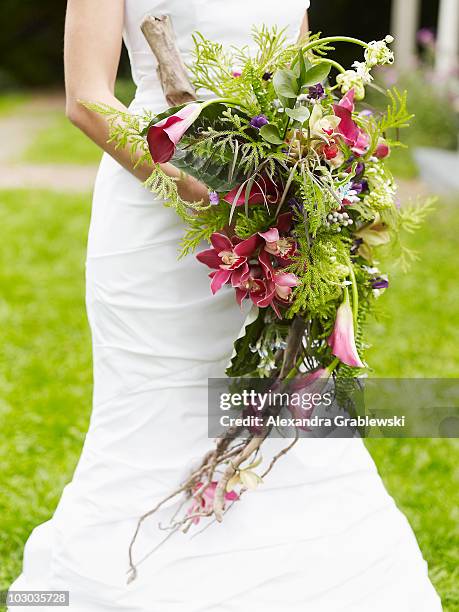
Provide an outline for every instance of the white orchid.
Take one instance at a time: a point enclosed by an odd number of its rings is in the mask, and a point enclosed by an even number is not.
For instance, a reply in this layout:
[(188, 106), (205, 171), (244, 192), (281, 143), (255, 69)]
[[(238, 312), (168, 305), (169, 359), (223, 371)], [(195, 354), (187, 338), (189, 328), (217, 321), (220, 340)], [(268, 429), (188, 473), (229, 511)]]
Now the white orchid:
[(240, 485), (250, 490), (255, 490), (263, 481), (261, 477), (253, 471), (257, 467), (262, 463), (262, 458), (261, 456), (255, 461), (244, 468), (239, 468), (233, 476), (229, 479), (226, 489), (228, 493), (234, 490), (238, 486)]
[(316, 138), (328, 142), (335, 132), (341, 120), (340, 118), (333, 114), (328, 115), (324, 115), (323, 107), (319, 105), (314, 105), (309, 122), (310, 133), (312, 138)]

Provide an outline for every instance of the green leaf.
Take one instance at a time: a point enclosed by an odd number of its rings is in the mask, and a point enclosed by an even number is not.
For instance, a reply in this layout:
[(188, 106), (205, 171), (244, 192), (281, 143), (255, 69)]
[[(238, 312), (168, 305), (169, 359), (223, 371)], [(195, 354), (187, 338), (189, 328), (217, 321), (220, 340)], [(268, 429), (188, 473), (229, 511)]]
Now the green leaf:
[(326, 63), (320, 63), (307, 70), (304, 81), (302, 84), (302, 87), (312, 86), (322, 82), (327, 78), (331, 70), (331, 65)]
[(275, 125), (271, 124), (265, 124), (260, 130), (260, 134), (264, 140), (272, 144), (277, 145), (283, 144), (284, 140), (280, 137), (278, 129)]
[[(249, 313), (248, 321), (253, 320), (246, 325), (242, 336), (237, 339), (234, 344), (234, 354), (231, 360), (231, 364), (226, 371), (226, 375), (230, 377), (237, 377), (247, 375), (253, 373), (256, 369), (260, 359), (259, 355), (251, 350), (251, 346), (255, 345), (257, 341), (260, 337), (265, 327), (265, 310), (259, 309), (258, 313), (254, 312)], [(256, 316), (255, 320), (252, 319)]]
[(311, 68), (311, 64), (304, 54), (300, 48), (297, 57), (295, 61), (294, 71), (299, 83), (300, 89), (305, 82), (306, 78), (307, 71)]
[(292, 109), (289, 108), (285, 109), (285, 113), (292, 119), (302, 124), (310, 117), (310, 113), (309, 109), (304, 106), (302, 106)]
[(228, 168), (227, 164), (223, 163), (220, 157), (215, 158), (209, 157), (205, 158), (195, 154), (191, 149), (183, 149), (179, 144), (171, 161), (176, 167), (204, 183), (211, 189), (220, 192), (230, 191), (232, 189), (244, 180), (245, 175), (242, 169), (237, 167), (230, 177), (228, 177)]
[(287, 98), (297, 98), (299, 91), (299, 85), (295, 75), (293, 71), (287, 70), (279, 70), (274, 74), (273, 81), (274, 89), (278, 95)]

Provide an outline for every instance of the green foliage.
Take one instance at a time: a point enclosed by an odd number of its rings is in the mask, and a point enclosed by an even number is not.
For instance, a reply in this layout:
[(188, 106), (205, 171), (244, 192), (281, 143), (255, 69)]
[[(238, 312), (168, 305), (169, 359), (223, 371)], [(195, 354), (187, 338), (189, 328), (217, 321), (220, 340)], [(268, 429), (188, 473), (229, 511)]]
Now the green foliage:
[(308, 318), (333, 316), (336, 311), (335, 303), (342, 293), (343, 282), (348, 275), (350, 261), (349, 242), (335, 235), (322, 233), (317, 235), (315, 239), (311, 242), (304, 224), (297, 226), (298, 236), (298, 253), (289, 269), (289, 270), (297, 275), (301, 283), (294, 291), (293, 302), (288, 312), (288, 317), (292, 317), (298, 313), (304, 313)]
[(80, 102), (87, 108), (107, 118), (109, 126), (109, 141), (115, 144), (116, 148), (125, 148), (130, 150), (132, 157), (137, 153), (140, 154), (135, 163), (135, 167), (143, 163), (151, 162), (151, 158), (144, 135), (144, 129), (151, 119), (148, 113), (145, 117), (134, 114), (121, 111), (106, 104), (94, 103), (85, 101)]
[(231, 365), (226, 369), (226, 375), (230, 377), (236, 377), (247, 376), (256, 373), (257, 368), (260, 360), (260, 355), (252, 349), (257, 343), (265, 330), (265, 320), (266, 310), (259, 309), (255, 320), (246, 326), (242, 337), (237, 339), (234, 344), (234, 354), (231, 361)]
[[(396, 215), (392, 225), (393, 237), (393, 241), (390, 246), (390, 250), (392, 257), (392, 265), (395, 269), (398, 265), (404, 273), (408, 273), (412, 265), (418, 258), (418, 253), (405, 244), (405, 236), (416, 233), (420, 230), (430, 214), (435, 210), (435, 205), (437, 198), (432, 197), (423, 202), (419, 201), (409, 203), (400, 208)], [(387, 216), (382, 215), (382, 220), (390, 225), (390, 221)]]
[(378, 122), (379, 132), (384, 133), (391, 129), (399, 129), (409, 127), (409, 122), (415, 115), (410, 114), (407, 108), (407, 91), (400, 93), (395, 86), (392, 90), (388, 90), (387, 95), (389, 99), (389, 104), (386, 113)]
[(238, 237), (242, 239), (246, 239), (259, 232), (267, 231), (275, 222), (271, 213), (263, 206), (251, 206), (249, 210), (249, 215), (239, 212), (236, 217), (235, 228), (235, 232)]
[(225, 228), (229, 223), (230, 208), (228, 204), (227, 205), (211, 206), (195, 214), (188, 215), (188, 223), (181, 243), (180, 252), (180, 257), (183, 257), (193, 252), (204, 242), (209, 242), (211, 235), (215, 232), (222, 232), (222, 228)]

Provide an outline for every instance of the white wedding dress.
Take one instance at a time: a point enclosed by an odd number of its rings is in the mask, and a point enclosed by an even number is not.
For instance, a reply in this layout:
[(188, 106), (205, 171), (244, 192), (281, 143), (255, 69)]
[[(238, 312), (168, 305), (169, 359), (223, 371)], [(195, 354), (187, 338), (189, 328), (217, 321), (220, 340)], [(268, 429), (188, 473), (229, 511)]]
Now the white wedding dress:
[[(302, 440), (275, 468), (260, 488), (232, 506), (221, 525), (214, 523), (202, 532), (203, 524), (175, 535), (139, 566), (139, 577), (127, 586), (128, 547), (139, 516), (174, 489), (213, 443), (207, 437), (207, 378), (222, 376), (244, 318), (230, 289), (212, 297), (206, 269), (192, 256), (177, 262), (177, 249), (183, 228), (178, 218), (107, 154), (103, 159), (96, 183), (87, 257), (87, 308), (93, 336), (95, 390), (94, 408), (82, 455), (71, 483), (66, 486), (53, 518), (33, 531), (25, 547), (23, 572), (10, 589), (70, 590), (70, 610), (84, 612), (362, 612), (439, 612), (442, 605), (428, 578), (427, 569), (410, 526), (385, 490), (362, 440)], [(288, 26), (290, 38), (296, 37), (306, 6), (303, 0), (125, 0), (125, 37), (138, 90), (131, 110), (164, 110), (165, 102), (156, 76), (154, 59), (139, 29), (144, 14), (171, 14), (181, 50), (188, 59), (194, 29), (223, 44), (247, 45), (252, 24)], [(175, 510), (174, 502), (144, 525), (134, 553), (140, 560), (167, 535), (157, 526)], [(265, 460), (286, 441), (272, 439), (264, 450)]]

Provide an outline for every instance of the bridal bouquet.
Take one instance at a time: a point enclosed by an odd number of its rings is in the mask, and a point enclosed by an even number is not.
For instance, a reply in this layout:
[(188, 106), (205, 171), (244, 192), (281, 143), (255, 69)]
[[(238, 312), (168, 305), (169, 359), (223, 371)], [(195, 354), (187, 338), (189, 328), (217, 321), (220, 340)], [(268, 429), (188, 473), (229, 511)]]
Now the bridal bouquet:
[[(132, 116), (96, 105), (92, 107), (110, 117), (112, 140), (142, 153), (141, 161), (153, 162), (153, 171), (146, 184), (184, 219), (181, 256), (195, 252), (214, 294), (229, 290), (240, 305), (248, 299), (254, 306), (241, 337), (236, 340), (234, 354), (226, 374), (231, 377), (267, 377), (279, 385), (294, 379), (297, 392), (333, 377), (336, 384), (361, 375), (366, 371), (364, 324), (379, 295), (389, 287), (388, 276), (378, 268), (378, 249), (392, 244), (398, 252), (395, 256), (405, 262), (412, 256), (399, 242), (402, 228), (412, 232), (422, 220), (427, 207), (397, 207), (396, 186), (386, 163), (393, 147), (399, 146), (398, 131), (409, 123), (405, 94), (389, 90), (385, 112), (364, 104), (366, 88), (372, 85), (372, 68), (393, 62), (392, 37), (368, 43), (348, 37), (313, 38), (287, 46), (283, 32), (265, 27), (253, 31), (256, 53), (244, 49), (227, 49), (195, 33), (194, 61), (189, 68), (196, 91), (205, 90), (206, 99), (171, 108), (159, 115)], [(228, 506), (261, 482), (285, 450), (275, 457), (264, 474), (257, 474), (262, 445), (271, 429), (264, 426), (241, 440), (240, 429), (234, 428), (221, 437), (192, 474), (168, 499), (182, 494), (188, 502), (181, 516), (174, 517), (170, 529), (186, 529), (208, 516), (221, 521)], [(209, 203), (191, 204), (180, 199), (175, 182), (163, 172), (160, 165), (169, 161), (209, 186)], [(347, 70), (330, 56), (338, 42), (355, 44), (364, 56)], [(165, 500), (140, 519), (139, 525), (161, 507)], [(131, 546), (131, 569), (135, 575)], [(211, 243), (202, 251), (203, 241)]]

